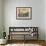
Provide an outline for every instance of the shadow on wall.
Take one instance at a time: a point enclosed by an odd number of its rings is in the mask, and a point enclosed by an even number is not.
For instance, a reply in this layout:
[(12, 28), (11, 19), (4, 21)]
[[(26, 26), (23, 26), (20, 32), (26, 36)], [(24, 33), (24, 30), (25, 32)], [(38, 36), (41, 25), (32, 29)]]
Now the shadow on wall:
[(3, 34), (1, 30), (0, 31), (0, 39), (3, 38)]

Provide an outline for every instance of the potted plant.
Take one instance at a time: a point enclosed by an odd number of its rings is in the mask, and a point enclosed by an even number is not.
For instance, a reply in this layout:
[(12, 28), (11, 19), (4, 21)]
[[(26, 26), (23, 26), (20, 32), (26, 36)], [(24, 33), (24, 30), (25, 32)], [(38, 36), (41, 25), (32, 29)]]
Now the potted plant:
[[(6, 44), (6, 42), (7, 40), (6, 40), (6, 32), (4, 30), (3, 31), (2, 30), (0, 30), (0, 44)], [(4, 32), (3, 32), (4, 31)]]
[(3, 32), (3, 39), (6, 39), (6, 32)]

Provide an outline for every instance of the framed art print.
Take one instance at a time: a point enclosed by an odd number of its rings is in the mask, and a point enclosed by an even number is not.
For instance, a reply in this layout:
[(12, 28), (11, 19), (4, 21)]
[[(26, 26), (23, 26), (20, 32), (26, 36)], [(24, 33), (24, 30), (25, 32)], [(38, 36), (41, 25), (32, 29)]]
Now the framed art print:
[(32, 7), (16, 7), (16, 19), (21, 20), (28, 20), (32, 19)]

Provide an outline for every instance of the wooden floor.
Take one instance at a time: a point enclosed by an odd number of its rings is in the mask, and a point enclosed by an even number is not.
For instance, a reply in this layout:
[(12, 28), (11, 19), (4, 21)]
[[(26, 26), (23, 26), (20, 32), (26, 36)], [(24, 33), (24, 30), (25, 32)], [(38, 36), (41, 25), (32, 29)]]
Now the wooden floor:
[(46, 42), (43, 40), (8, 40), (7, 44), (3, 45), (0, 45), (1, 46), (5, 46), (9, 44), (38, 44), (44, 46), (46, 46)]
[(9, 43), (19, 43), (30, 44), (38, 44), (44, 46), (46, 46), (46, 42), (43, 40), (15, 40), (17, 41), (13, 40), (8, 42)]

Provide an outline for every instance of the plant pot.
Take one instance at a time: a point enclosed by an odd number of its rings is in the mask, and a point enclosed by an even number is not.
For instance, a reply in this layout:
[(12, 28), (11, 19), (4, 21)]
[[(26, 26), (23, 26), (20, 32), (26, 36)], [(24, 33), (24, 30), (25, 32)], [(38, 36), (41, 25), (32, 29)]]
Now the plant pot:
[(6, 44), (7, 40), (5, 39), (0, 39), (0, 44)]

